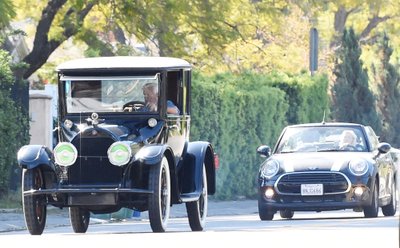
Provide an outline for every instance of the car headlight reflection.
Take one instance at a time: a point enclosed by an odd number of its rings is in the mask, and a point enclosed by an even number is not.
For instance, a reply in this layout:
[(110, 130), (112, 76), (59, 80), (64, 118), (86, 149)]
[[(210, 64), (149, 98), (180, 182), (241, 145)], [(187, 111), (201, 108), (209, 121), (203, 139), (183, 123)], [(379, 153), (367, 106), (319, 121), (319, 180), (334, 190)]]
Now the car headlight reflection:
[(350, 161), (349, 165), (349, 169), (351, 173), (357, 176), (361, 176), (367, 173), (368, 169), (368, 164), (365, 160), (359, 159), (354, 160)]
[(73, 144), (66, 142), (61, 142), (53, 149), (55, 161), (58, 165), (63, 166), (69, 166), (75, 163), (77, 156), (78, 155), (77, 150)]
[(107, 152), (110, 163), (117, 166), (122, 166), (126, 164), (130, 161), (132, 154), (131, 149), (128, 143), (124, 142), (115, 142), (109, 147), (108, 152)]
[(262, 167), (261, 172), (261, 176), (266, 178), (269, 179), (276, 175), (278, 172), (280, 167), (278, 162), (275, 160), (270, 160), (265, 163), (266, 164)]

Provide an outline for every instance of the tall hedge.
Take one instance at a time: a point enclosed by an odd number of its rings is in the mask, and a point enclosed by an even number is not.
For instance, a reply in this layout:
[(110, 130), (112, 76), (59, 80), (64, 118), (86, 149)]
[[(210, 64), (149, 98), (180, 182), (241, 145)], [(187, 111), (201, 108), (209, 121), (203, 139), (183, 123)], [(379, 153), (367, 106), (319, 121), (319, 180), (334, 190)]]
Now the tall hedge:
[(16, 159), (17, 152), (20, 147), (27, 142), (28, 137), (26, 128), (28, 120), (22, 112), (22, 109), (14, 102), (10, 96), (11, 92), (11, 89), (15, 83), (14, 77), (10, 68), (10, 62), (11, 60), (6, 51), (0, 50), (0, 130), (0, 198), (8, 191), (10, 184), (10, 179), (15, 170), (18, 169)]
[[(263, 143), (274, 147), (277, 138), (281, 131), (288, 123), (288, 114), (293, 104), (298, 104), (293, 112), (298, 120), (309, 121), (323, 115), (323, 110), (328, 102), (327, 91), (327, 81), (322, 77), (313, 79), (306, 76), (299, 76), (295, 79), (289, 76), (277, 75), (261, 75), (248, 72), (240, 75), (223, 74), (207, 77), (195, 74), (192, 85), (191, 140), (206, 140), (212, 143), (220, 159), (220, 167), (217, 173), (217, 189), (216, 198), (221, 199), (250, 198), (255, 196), (257, 191), (256, 184), (256, 179), (259, 165), (262, 160), (256, 153), (256, 148)], [(295, 86), (291, 87), (300, 100), (295, 102), (285, 89), (282, 85)]]

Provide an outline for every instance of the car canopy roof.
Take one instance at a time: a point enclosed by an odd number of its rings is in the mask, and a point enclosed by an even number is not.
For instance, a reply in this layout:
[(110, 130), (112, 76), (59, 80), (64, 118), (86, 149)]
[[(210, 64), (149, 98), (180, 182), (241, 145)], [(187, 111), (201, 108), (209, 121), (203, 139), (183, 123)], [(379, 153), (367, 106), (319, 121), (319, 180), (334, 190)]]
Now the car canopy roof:
[(61, 72), (91, 70), (111, 71), (114, 70), (122, 71), (135, 69), (150, 70), (181, 69), (190, 69), (191, 65), (186, 61), (182, 59), (177, 58), (165, 57), (152, 57), (118, 56), (112, 57), (99, 57), (85, 58), (68, 61), (59, 65), (56, 69), (56, 71)]

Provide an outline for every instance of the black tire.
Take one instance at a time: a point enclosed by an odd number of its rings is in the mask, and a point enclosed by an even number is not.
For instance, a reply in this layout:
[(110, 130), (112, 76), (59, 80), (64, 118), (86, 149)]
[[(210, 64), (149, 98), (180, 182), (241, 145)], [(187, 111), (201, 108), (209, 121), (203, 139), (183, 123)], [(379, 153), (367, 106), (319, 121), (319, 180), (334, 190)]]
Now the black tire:
[(168, 222), (170, 212), (171, 196), (171, 188), (169, 167), (168, 160), (164, 157), (160, 163), (155, 165), (150, 165), (149, 176), (149, 189), (153, 190), (153, 194), (150, 194), (148, 199), (149, 219), (151, 227), (154, 232), (165, 232)]
[(186, 208), (188, 216), (189, 223), (192, 231), (201, 231), (204, 229), (206, 222), (207, 213), (208, 207), (207, 174), (206, 173), (205, 165), (203, 164), (203, 174), (202, 178), (203, 182), (202, 189), (202, 193), (198, 200), (193, 202), (187, 202), (186, 204)]
[(395, 179), (392, 180), (391, 189), (391, 200), (389, 204), (385, 206), (382, 206), (382, 212), (384, 216), (394, 216), (397, 210), (397, 187)]
[(77, 207), (70, 207), (69, 210), (70, 220), (72, 228), (75, 233), (86, 233), (87, 230), (90, 222), (90, 213), (88, 210)]
[(262, 205), (260, 201), (261, 201), (259, 198), (258, 203), (258, 210), (259, 216), (262, 221), (268, 221), (273, 220), (274, 214), (275, 213), (271, 211), (267, 208), (263, 206)]
[(372, 197), (371, 205), (364, 207), (364, 216), (367, 218), (376, 218), (378, 215), (379, 207), (378, 190), (378, 186), (375, 184), (373, 187), (371, 191), (372, 195), (371, 197)]
[(294, 215), (294, 211), (288, 210), (280, 210), (280, 214), (281, 218), (290, 219), (292, 219)]
[[(47, 214), (46, 195), (28, 195), (22, 197), (23, 210), (24, 214), (25, 222), (28, 230), (31, 235), (41, 235), (45, 227)], [(25, 169), (23, 170), (22, 179), (22, 192), (27, 191), (32, 189), (37, 190), (45, 187), (42, 173), (39, 168), (29, 169), (29, 170)]]

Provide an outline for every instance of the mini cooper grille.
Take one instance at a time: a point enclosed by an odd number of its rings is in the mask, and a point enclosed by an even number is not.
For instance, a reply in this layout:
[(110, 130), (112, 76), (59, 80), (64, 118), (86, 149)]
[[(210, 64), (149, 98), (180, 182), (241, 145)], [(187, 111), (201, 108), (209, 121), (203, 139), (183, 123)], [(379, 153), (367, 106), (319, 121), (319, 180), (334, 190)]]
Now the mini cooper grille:
[(77, 149), (78, 153), (78, 157), (76, 161), (72, 166), (68, 167), (68, 180), (69, 184), (80, 184), (78, 185), (88, 184), (92, 185), (95, 184), (108, 185), (106, 184), (114, 185), (119, 183), (122, 178), (123, 168), (115, 166), (110, 163), (107, 154), (107, 150), (114, 141), (112, 138), (102, 135), (96, 135), (98, 136), (80, 137), (75, 138), (72, 142)]
[(277, 183), (277, 187), (280, 193), (285, 194), (300, 194), (301, 188), (301, 184), (323, 184), (324, 194), (330, 194), (341, 193), (345, 192), (348, 188), (348, 182), (343, 174), (337, 173), (294, 173), (292, 174), (287, 174), (281, 177)]

